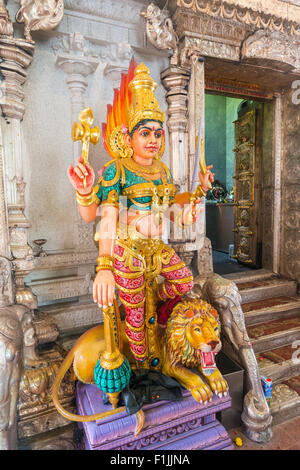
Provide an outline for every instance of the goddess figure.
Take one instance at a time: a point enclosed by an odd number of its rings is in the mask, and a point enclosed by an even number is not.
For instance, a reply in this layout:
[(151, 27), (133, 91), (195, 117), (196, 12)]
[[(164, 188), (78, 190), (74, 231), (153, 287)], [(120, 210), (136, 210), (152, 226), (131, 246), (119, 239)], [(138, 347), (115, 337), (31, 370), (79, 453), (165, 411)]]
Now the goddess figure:
[[(126, 313), (126, 334), (130, 348), (138, 367), (149, 369), (159, 368), (160, 354), (156, 337), (157, 315), (153, 301), (153, 295), (149, 296), (147, 292), (156, 293), (157, 301), (166, 301), (189, 292), (193, 286), (193, 278), (190, 271), (176, 253), (173, 248), (162, 241), (164, 222), (168, 218), (182, 227), (195, 223), (200, 213), (199, 201), (206, 193), (215, 176), (210, 170), (212, 166), (207, 167), (207, 173), (199, 172), (200, 184), (196, 191), (197, 197), (192, 198), (190, 193), (176, 194), (176, 190), (170, 170), (160, 159), (164, 151), (165, 135), (163, 128), (164, 114), (160, 109), (154, 94), (157, 85), (150, 76), (149, 70), (142, 62), (139, 66), (132, 60), (127, 74), (122, 74), (120, 89), (115, 91), (113, 106), (108, 106), (107, 121), (102, 127), (103, 143), (106, 150), (112, 158), (103, 168), (97, 185), (93, 188), (95, 177), (94, 169), (88, 163), (84, 165), (80, 157), (76, 167), (70, 166), (68, 170), (69, 178), (76, 191), (76, 197), (80, 214), (86, 223), (94, 221), (99, 213), (101, 217), (97, 238), (99, 242), (99, 256), (97, 260), (96, 275), (93, 285), (93, 299), (102, 308), (112, 305), (116, 286)], [(158, 276), (164, 278), (163, 282), (158, 283)]]

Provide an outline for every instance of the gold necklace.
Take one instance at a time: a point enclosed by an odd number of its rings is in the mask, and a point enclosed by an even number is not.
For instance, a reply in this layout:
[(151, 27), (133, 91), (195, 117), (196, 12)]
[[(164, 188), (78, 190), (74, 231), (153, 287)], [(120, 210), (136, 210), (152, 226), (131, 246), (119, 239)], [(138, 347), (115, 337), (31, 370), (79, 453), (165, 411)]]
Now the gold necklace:
[(126, 163), (129, 170), (134, 170), (132, 171), (144, 174), (149, 174), (153, 175), (156, 174), (161, 173), (161, 166), (160, 162), (156, 161), (153, 161), (152, 165), (148, 166), (141, 165), (134, 161), (133, 158), (128, 158), (130, 159), (126, 159)]

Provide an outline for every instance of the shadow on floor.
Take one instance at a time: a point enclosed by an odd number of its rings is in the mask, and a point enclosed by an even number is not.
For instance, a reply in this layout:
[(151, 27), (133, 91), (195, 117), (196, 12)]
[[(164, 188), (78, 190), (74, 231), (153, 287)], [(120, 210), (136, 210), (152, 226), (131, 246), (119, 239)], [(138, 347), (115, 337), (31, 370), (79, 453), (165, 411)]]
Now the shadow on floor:
[(213, 271), (216, 273), (221, 275), (226, 274), (243, 272), (248, 271), (252, 273), (253, 269), (238, 263), (235, 259), (230, 258), (228, 253), (221, 252), (219, 251), (213, 250)]

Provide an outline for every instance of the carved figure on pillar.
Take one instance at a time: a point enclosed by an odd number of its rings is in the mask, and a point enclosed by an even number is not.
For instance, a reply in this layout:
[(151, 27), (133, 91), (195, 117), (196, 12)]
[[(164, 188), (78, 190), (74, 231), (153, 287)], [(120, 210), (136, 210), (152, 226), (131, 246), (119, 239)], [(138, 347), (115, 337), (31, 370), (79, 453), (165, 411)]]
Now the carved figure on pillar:
[(64, 9), (64, 5), (63, 0), (20, 0), (20, 7), (16, 15), (16, 22), (25, 24), (24, 31), (25, 39), (30, 42), (34, 42), (31, 36), (31, 31), (43, 30), (46, 31), (53, 29), (60, 23), (63, 17)]
[(13, 27), (11, 19), (9, 14), (5, 6), (4, 1), (5, 0), (1, 0), (0, 3), (0, 34), (6, 36), (13, 36)]
[(177, 65), (178, 61), (178, 44), (179, 40), (177, 35), (174, 30), (172, 21), (166, 8), (161, 9), (156, 5), (154, 3), (150, 3), (147, 7), (146, 11), (141, 12), (141, 16), (145, 18), (147, 23), (146, 26), (147, 36), (149, 40), (156, 48), (161, 49), (173, 49), (173, 54), (170, 60), (171, 65)]

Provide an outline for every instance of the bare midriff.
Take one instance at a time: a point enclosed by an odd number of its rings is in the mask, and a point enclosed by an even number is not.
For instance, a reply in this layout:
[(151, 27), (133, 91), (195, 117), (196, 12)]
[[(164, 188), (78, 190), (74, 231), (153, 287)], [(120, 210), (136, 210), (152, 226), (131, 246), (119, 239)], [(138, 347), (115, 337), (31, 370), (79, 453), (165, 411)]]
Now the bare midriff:
[(119, 219), (120, 223), (128, 225), (135, 225), (135, 229), (143, 236), (152, 238), (153, 237), (161, 236), (163, 232), (164, 224), (163, 220), (160, 224), (157, 224), (157, 216), (155, 212), (149, 211), (140, 211), (130, 210), (123, 209), (120, 213)]

